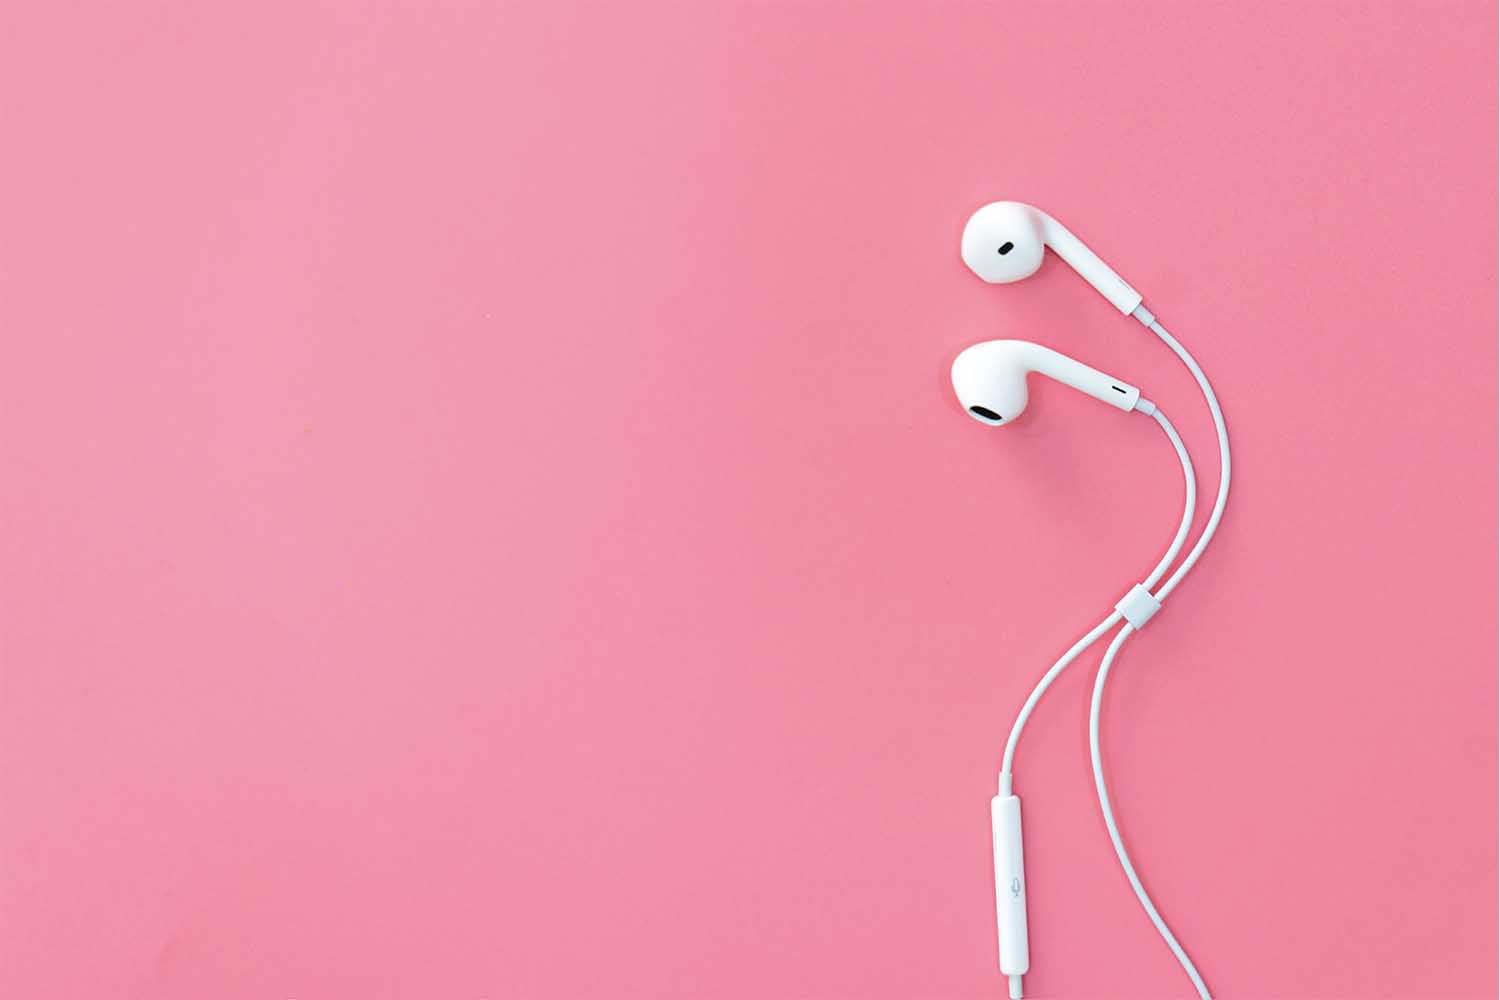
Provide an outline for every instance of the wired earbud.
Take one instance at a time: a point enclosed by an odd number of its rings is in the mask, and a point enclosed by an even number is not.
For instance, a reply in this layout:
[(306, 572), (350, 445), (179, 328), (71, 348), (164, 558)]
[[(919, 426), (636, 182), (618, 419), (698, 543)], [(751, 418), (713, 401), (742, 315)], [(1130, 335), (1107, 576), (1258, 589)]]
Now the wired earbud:
[(1227, 431), (1216, 395), (1195, 359), (1155, 318), (1136, 291), (1065, 227), (1040, 209), (1018, 202), (992, 202), (975, 211), (964, 228), (960, 252), (966, 265), (985, 282), (1005, 284), (1021, 280), (1038, 271), (1049, 248), (1125, 315), (1131, 316), (1152, 331), (1186, 365), (1202, 392), (1214, 424), (1220, 456), (1218, 495), (1203, 531), (1171, 576), (1157, 586), (1185, 542), (1194, 513), (1196, 484), (1192, 464), (1181, 438), (1162, 412), (1132, 386), (1041, 346), (1018, 341), (992, 341), (967, 348), (953, 364), (953, 383), (960, 402), (973, 418), (996, 426), (1013, 420), (1027, 404), (1025, 373), (1036, 370), (1124, 410), (1141, 412), (1154, 418), (1171, 441), (1182, 465), (1187, 493), (1179, 529), (1158, 565), (1117, 603), (1116, 608), (1047, 670), (1020, 709), (1005, 748), (996, 794), (991, 805), (1001, 972), (1008, 977), (1010, 996), (1019, 1000), (1029, 963), (1019, 797), (1013, 794), (1013, 761), (1026, 720), (1057, 676), (1079, 655), (1114, 627), (1120, 626), (1101, 663), (1093, 690), (1090, 712), (1090, 753), (1098, 800), (1116, 855), (1142, 907), (1192, 982), (1201, 1000), (1211, 997), (1201, 976), (1145, 891), (1119, 833), (1106, 786), (1100, 749), (1100, 717), (1104, 686), (1116, 656), (1130, 634), (1144, 627), (1200, 557), (1219, 526), (1228, 499), (1230, 460)]

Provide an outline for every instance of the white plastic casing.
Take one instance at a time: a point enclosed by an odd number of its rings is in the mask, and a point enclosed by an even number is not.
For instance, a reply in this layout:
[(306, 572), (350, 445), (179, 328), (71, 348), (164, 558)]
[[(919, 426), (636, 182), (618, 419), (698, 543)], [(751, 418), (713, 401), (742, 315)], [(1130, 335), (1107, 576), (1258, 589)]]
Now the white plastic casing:
[(1020, 803), (1018, 797), (996, 795), (991, 803), (995, 871), (1000, 972), (1008, 976), (1021, 976), (1029, 970), (1029, 948), (1026, 917), (1026, 881), (1024, 877)]
[[(1123, 411), (1133, 411), (1141, 395), (1138, 388), (1041, 345), (1020, 340), (995, 340), (972, 345), (959, 354), (952, 365), (952, 380), (955, 392), (964, 408), (981, 421), (992, 425), (1013, 420), (1024, 410), (1028, 400), (1026, 377), (1029, 372), (1039, 372)], [(976, 405), (996, 415), (993, 420), (973, 411)]]
[(1045, 242), (1090, 284), (1125, 315), (1129, 315), (1142, 303), (1143, 297), (1068, 230), (1054, 219), (1039, 210), (1034, 210), (1041, 216)]
[(1140, 630), (1161, 610), (1162, 604), (1144, 585), (1137, 583), (1114, 606), (1135, 630)]
[(1043, 248), (1049, 247), (1123, 314), (1129, 315), (1142, 303), (1142, 296), (1065, 227), (1041, 210), (1020, 202), (993, 202), (980, 208), (968, 220), (961, 240), (961, 254), (966, 264), (983, 280), (993, 283), (1007, 283), (1028, 277), (1040, 267), (1044, 255)]

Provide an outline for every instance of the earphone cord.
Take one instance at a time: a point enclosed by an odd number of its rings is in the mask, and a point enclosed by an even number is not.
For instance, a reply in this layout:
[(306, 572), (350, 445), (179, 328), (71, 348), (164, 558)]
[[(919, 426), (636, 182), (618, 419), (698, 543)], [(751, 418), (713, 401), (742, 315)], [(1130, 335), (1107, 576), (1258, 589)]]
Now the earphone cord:
[[(1023, 730), (1037, 704), (1054, 681), (1071, 662), (1122, 620), (1121, 612), (1114, 611), (1077, 642), (1052, 665), (1034, 687), (1015, 720), (1005, 748), (999, 782), (1000, 795), (1010, 795), (1014, 759)], [(1182, 466), (1185, 486), (1183, 514), (1177, 531), (1162, 558), (1141, 583), (1148, 591), (1155, 586), (1180, 551), (1187, 537), (1195, 511), (1196, 485), (1191, 459), (1179, 434), (1165, 415), (1149, 401), (1143, 399), (1137, 405), (1137, 410), (1150, 416), (1157, 422), (1172, 444)]]
[(1155, 318), (1144, 306), (1139, 306), (1132, 315), (1158, 336), (1178, 357), (1194, 377), (1209, 409), (1216, 433), (1220, 462), (1219, 486), (1215, 502), (1203, 531), (1182, 563), (1155, 595), (1160, 602), (1176, 588), (1186, 574), (1197, 562), (1218, 528), (1226, 506), (1230, 483), (1231, 464), (1227, 429), (1219, 402), (1205, 374), (1192, 356)]
[(1108, 647), (1101, 664), (1094, 685), (1089, 718), (1089, 746), (1096, 791), (1107, 830), (1119, 861), (1143, 909), (1190, 979), (1201, 1000), (1212, 1000), (1200, 974), (1155, 907), (1136, 872), (1124, 845), (1113, 814), (1103, 772), (1099, 733), (1100, 714), (1105, 683), (1113, 661), (1122, 645), (1136, 629), (1127, 623), (1118, 632)]
[[(1201, 1000), (1211, 1000), (1208, 990), (1199, 973), (1156, 909), (1141, 883), (1123, 843), (1112, 810), (1104, 776), (1100, 746), (1100, 718), (1104, 688), (1113, 662), (1123, 644), (1135, 630), (1127, 623), (1114, 638), (1103, 657), (1095, 682), (1091, 701), (1089, 738), (1091, 761), (1098, 799), (1110, 838), (1122, 867), (1142, 907), (1190, 979)], [(1214, 422), (1220, 454), (1220, 480), (1216, 501), (1204, 530), (1177, 570), (1154, 596), (1160, 601), (1170, 593), (1198, 560), (1217, 529), (1226, 505), (1230, 479), (1230, 460), (1227, 431), (1220, 406), (1208, 380), (1188, 351), (1142, 306), (1133, 315), (1162, 339), (1192, 373), (1207, 403)]]
[[(1122, 868), (1144, 910), (1192, 982), (1201, 1000), (1212, 1000), (1201, 976), (1158, 912), (1142, 885), (1122, 841), (1112, 810), (1103, 773), (1099, 739), (1099, 724), (1104, 686), (1116, 654), (1135, 629), (1126, 624), (1110, 644), (1096, 678), (1090, 712), (1090, 753), (1098, 798), (1109, 834)], [(1230, 478), (1230, 456), (1227, 431), (1219, 403), (1208, 380), (1189, 352), (1141, 305), (1132, 315), (1154, 332), (1181, 360), (1196, 380), (1212, 415), (1220, 454), (1220, 476), (1217, 496), (1205, 528), (1177, 570), (1154, 594), (1159, 602), (1166, 598), (1198, 560), (1219, 526), (1227, 501)], [(1068, 665), (1121, 620), (1123, 614), (1116, 610), (1070, 648), (1040, 679), (1017, 716), (1006, 745), (999, 782), (1000, 795), (1012, 794), (1014, 756), (1027, 720), (1045, 692)], [(1171, 441), (1183, 466), (1186, 492), (1182, 522), (1165, 555), (1141, 585), (1151, 591), (1180, 550), (1192, 521), (1196, 489), (1191, 461), (1182, 440), (1164, 414), (1146, 400), (1136, 407), (1156, 419)]]

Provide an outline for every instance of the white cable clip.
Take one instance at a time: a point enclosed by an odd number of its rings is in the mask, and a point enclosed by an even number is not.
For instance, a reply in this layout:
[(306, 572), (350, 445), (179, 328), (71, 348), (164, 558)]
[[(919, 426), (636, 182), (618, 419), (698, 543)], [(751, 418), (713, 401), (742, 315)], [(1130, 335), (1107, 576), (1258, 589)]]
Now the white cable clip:
[(1147, 588), (1138, 583), (1114, 606), (1135, 630), (1140, 630), (1161, 609), (1162, 605)]

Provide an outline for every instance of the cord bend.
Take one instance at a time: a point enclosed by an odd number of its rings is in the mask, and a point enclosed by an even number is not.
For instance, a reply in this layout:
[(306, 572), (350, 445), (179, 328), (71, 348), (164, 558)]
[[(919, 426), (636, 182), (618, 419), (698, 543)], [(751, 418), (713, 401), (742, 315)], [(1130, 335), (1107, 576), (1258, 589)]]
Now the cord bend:
[[(1004, 752), (999, 782), (1000, 795), (1011, 795), (1014, 760), (1022, 733), (1032, 713), (1046, 691), (1067, 666), (1125, 617), (1120, 610), (1115, 610), (1072, 646), (1046, 672), (1034, 687), (1014, 721)], [(1196, 501), (1196, 481), (1191, 459), (1177, 430), (1162, 411), (1147, 400), (1141, 400), (1147, 407), (1137, 405), (1137, 409), (1153, 418), (1171, 443), (1181, 465), (1184, 484), (1183, 512), (1176, 532), (1165, 553), (1140, 585), (1149, 590), (1156, 585), (1181, 550), (1191, 527)]]
[[(1124, 643), (1142, 622), (1130, 621), (1120, 629), (1105, 653), (1095, 680), (1091, 702), (1089, 734), (1091, 762), (1099, 804), (1118, 859), (1143, 909), (1191, 981), (1201, 1000), (1211, 1000), (1208, 989), (1190, 958), (1172, 933), (1147, 893), (1131, 861), (1115, 820), (1104, 775), (1100, 745), (1100, 720), (1104, 690), (1113, 663)], [(1161, 325), (1143, 304), (1131, 314), (1153, 332), (1176, 354), (1195, 379), (1209, 409), (1214, 425), (1220, 457), (1219, 485), (1214, 505), (1203, 530), (1192, 548), (1173, 574), (1153, 595), (1158, 604), (1170, 594), (1197, 562), (1218, 529), (1226, 506), (1230, 482), (1231, 464), (1227, 430), (1219, 402), (1205, 374), (1190, 353)]]

